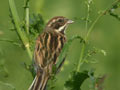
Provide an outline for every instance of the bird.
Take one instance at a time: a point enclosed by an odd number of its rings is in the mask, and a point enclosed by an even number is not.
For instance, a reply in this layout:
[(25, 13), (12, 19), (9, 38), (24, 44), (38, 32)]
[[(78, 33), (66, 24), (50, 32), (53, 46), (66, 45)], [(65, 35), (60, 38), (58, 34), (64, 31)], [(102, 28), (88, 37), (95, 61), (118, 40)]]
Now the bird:
[(63, 48), (67, 40), (66, 35), (66, 29), (68, 26), (68, 25), (73, 23), (74, 21), (63, 16), (56, 16), (54, 17), (48, 21), (48, 22), (45, 27), (43, 31), (37, 38), (35, 46), (33, 61), (34, 59), (34, 65), (36, 73), (36, 75), (31, 85), (28, 90), (45, 90), (46, 86), (47, 83), (50, 78), (50, 76), (52, 73), (52, 68), (54, 64), (55, 66), (58, 60), (58, 56), (60, 55), (61, 51)]

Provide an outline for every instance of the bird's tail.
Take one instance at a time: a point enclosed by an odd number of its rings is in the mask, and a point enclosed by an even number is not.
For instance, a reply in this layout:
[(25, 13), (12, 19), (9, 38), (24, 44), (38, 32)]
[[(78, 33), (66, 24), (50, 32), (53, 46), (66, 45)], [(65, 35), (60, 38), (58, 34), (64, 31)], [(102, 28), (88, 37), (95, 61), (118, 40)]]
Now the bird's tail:
[(28, 90), (45, 90), (48, 79), (48, 76), (46, 72), (44, 71), (41, 73), (37, 73), (37, 76), (36, 74), (35, 78), (32, 83)]

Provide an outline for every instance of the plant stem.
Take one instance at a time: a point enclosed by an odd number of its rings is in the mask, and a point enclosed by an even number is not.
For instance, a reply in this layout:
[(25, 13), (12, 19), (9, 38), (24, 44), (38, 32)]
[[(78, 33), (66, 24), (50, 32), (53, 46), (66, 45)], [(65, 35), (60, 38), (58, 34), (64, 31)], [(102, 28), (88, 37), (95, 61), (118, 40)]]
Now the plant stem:
[(23, 45), (12, 40), (6, 39), (0, 39), (0, 41), (4, 41), (14, 44), (12, 45), (16, 45), (20, 47)]
[(90, 3), (88, 1), (87, 6), (87, 11), (86, 24), (86, 32), (88, 29), (88, 23), (89, 17), (90, 7)]
[[(92, 24), (88, 30), (87, 35), (86, 34), (85, 38), (86, 43), (88, 42), (88, 38), (93, 29), (95, 25), (101, 17), (107, 13), (112, 7), (120, 2), (120, 0), (116, 0), (116, 1), (111, 4), (113, 5), (109, 5), (111, 6), (105, 10), (105, 11), (100, 14)], [(83, 63), (83, 57), (85, 49), (86, 44), (83, 44), (85, 43), (83, 43), (80, 55), (80, 57), (77, 68), (77, 72), (81, 71), (80, 70), (80, 68)], [(86, 26), (87, 26), (87, 25), (86, 24)]]
[(102, 16), (104, 15), (102, 14), (100, 14), (92, 24), (88, 31), (86, 36), (85, 39), (86, 43), (88, 40), (88, 38), (94, 27), (97, 22), (101, 17)]
[[(80, 71), (80, 68), (83, 63), (83, 57), (85, 49), (86, 44), (83, 43), (81, 52), (79, 61), (77, 69), (77, 71)], [(87, 44), (88, 38), (91, 32), (95, 25), (102, 15), (99, 15), (95, 21), (93, 23), (89, 29), (85, 38), (85, 41)]]
[(31, 51), (29, 47), (29, 41), (27, 37), (26, 36), (25, 32), (21, 30), (20, 24), (20, 22), (21, 24), (20, 19), (18, 15), (14, 1), (15, 0), (9, 0), (9, 4), (11, 13), (14, 21), (16, 30), (22, 42), (25, 47), (30, 58), (32, 61), (32, 55)]
[(25, 11), (25, 25), (26, 33), (29, 34), (29, 1), (31, 0), (25, 0), (25, 7), (24, 5)]

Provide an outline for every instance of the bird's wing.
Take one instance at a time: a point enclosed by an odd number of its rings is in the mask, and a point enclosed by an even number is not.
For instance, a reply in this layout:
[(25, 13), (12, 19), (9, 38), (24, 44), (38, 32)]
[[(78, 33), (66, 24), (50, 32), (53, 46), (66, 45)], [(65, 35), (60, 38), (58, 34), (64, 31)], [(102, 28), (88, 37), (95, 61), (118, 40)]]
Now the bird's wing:
[(66, 40), (66, 38), (62, 35), (56, 32), (52, 31), (46, 31), (44, 32), (40, 35), (39, 36), (37, 39), (36, 43), (34, 57), (36, 65), (37, 64), (39, 65), (37, 66), (44, 67), (50, 63), (52, 61), (54, 63), (56, 63), (57, 58), (59, 55), (61, 51), (61, 48), (62, 50), (64, 44)]

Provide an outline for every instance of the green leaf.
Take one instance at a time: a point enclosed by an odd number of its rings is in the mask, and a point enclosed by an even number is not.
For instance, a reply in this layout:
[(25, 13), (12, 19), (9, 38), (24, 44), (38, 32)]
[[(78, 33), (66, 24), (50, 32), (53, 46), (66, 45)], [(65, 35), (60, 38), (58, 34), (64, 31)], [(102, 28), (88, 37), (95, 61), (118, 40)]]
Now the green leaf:
[(88, 71), (78, 72), (73, 71), (71, 77), (68, 81), (65, 82), (64, 86), (70, 90), (81, 90), (81, 88), (80, 88), (83, 83), (89, 76), (88, 75)]

